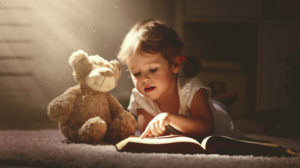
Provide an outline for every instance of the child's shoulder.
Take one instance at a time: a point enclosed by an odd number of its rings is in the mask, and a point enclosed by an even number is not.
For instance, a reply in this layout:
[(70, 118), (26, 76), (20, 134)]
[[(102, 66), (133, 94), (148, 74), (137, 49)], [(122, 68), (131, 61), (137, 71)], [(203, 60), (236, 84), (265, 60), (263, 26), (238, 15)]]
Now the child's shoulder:
[(178, 86), (183, 89), (189, 89), (193, 87), (205, 87), (201, 81), (198, 77), (189, 78), (179, 77), (178, 80)]
[(208, 93), (206, 94), (210, 95), (210, 88), (205, 86), (198, 77), (194, 77), (192, 78), (182, 78), (178, 80), (178, 85), (179, 95), (183, 96), (181, 97), (186, 97), (187, 100), (188, 98), (189, 97), (193, 97), (194, 94), (201, 89), (203, 89)]

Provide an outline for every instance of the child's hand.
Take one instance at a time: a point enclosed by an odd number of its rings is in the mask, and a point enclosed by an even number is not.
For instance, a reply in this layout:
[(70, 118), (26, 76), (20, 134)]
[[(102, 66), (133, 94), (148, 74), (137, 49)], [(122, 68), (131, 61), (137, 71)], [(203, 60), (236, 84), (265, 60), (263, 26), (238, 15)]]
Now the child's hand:
[(166, 127), (165, 126), (169, 124), (169, 118), (168, 120), (169, 113), (160, 113), (151, 120), (145, 129), (145, 130), (141, 136), (139, 137), (141, 138), (157, 136), (163, 135), (166, 129)]

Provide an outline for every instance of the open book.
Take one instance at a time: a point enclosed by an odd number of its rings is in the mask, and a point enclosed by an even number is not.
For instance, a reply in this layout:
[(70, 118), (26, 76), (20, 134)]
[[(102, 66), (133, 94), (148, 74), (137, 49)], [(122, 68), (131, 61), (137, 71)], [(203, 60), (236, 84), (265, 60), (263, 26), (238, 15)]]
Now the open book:
[(292, 150), (283, 148), (278, 145), (270, 143), (265, 143), (256, 141), (252, 141), (237, 139), (232, 138), (223, 136), (210, 136), (205, 138), (200, 142), (192, 138), (184, 136), (178, 135), (169, 135), (167, 136), (163, 136), (151, 138), (144, 138), (142, 139), (138, 137), (130, 137), (121, 141), (115, 145), (118, 151), (128, 152), (149, 153), (172, 153), (195, 154), (203, 153), (210, 154), (208, 153), (215, 154), (240, 155), (246, 155), (279, 156), (290, 156), (297, 155)]

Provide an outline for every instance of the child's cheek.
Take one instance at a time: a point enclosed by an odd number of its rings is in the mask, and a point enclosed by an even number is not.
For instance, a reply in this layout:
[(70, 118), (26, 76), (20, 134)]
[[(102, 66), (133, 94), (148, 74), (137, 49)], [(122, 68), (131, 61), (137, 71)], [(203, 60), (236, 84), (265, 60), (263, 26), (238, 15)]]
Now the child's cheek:
[(155, 78), (156, 78), (156, 81), (163, 82), (164, 82), (170, 78), (166, 75), (164, 74), (157, 74)]
[(131, 78), (135, 87), (137, 86), (137, 80), (131, 73)]
[(133, 83), (135, 88), (141, 93), (142, 93), (142, 90), (140, 82), (135, 78), (132, 78)]

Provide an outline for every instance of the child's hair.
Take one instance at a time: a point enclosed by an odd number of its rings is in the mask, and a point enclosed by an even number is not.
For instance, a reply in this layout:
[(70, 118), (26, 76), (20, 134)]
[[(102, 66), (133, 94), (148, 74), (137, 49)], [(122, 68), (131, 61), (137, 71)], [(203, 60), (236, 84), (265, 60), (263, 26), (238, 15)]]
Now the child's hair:
[[(138, 53), (142, 53), (143, 52), (156, 54), (157, 53), (161, 53), (164, 58), (167, 59), (170, 64), (175, 64), (173, 61), (176, 56), (183, 56), (183, 42), (175, 31), (171, 28), (164, 22), (154, 19), (148, 19), (134, 25), (128, 33), (124, 39), (117, 57), (123, 63), (125, 63), (127, 58), (134, 55)], [(194, 76), (200, 68), (192, 68), (192, 71), (195, 71), (195, 69), (199, 69), (196, 72), (184, 72), (184, 76)], [(183, 65), (183, 70), (187, 69), (187, 71), (190, 71), (191, 69), (190, 67), (186, 68)], [(188, 62), (190, 58), (187, 58)]]

